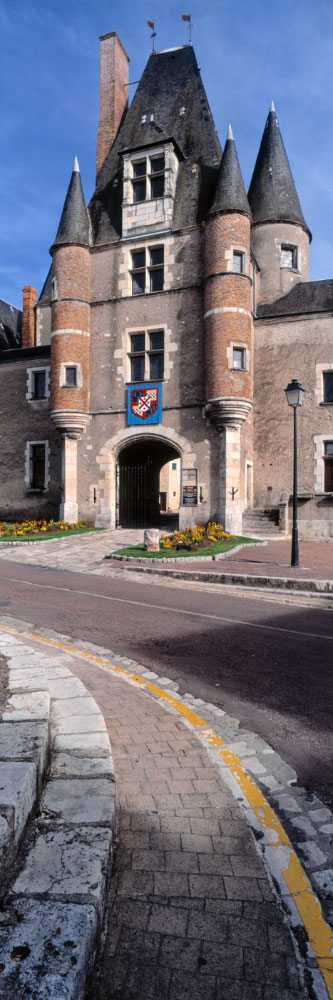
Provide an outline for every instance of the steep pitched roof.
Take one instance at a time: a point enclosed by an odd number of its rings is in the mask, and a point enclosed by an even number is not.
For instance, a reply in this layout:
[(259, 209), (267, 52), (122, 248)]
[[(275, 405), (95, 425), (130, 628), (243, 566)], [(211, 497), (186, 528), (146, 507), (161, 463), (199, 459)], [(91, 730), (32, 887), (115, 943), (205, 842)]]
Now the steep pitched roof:
[(287, 294), (271, 302), (257, 306), (257, 318), (269, 318), (307, 313), (326, 312), (332, 314), (333, 308), (333, 279), (328, 279), (324, 280), (303, 282), (297, 282)]
[(291, 171), (274, 106), (273, 101), (268, 115), (248, 193), (248, 198), (254, 222), (279, 221), (297, 223), (305, 229), (311, 235), (304, 218)]
[(43, 286), (38, 300), (38, 304), (44, 305), (48, 305), (51, 303), (52, 283), (52, 262), (48, 272)]
[(99, 178), (95, 192), (89, 205), (89, 212), (92, 222), (94, 243), (106, 242), (121, 236), (122, 172), (121, 153), (126, 149), (140, 148), (173, 139), (181, 151), (182, 159), (179, 166), (173, 224), (174, 228), (194, 224), (203, 218), (207, 211), (215, 184), (221, 155), (221, 148), (193, 49), (191, 44), (177, 48), (155, 53), (150, 56), (130, 107), (121, 126)]
[(251, 219), (251, 213), (240, 168), (238, 157), (231, 126), (229, 124), (227, 138), (219, 170), (214, 199), (208, 213), (227, 213), (234, 212), (248, 215)]
[(89, 245), (89, 219), (84, 197), (78, 162), (75, 156), (74, 166), (61, 217), (56, 237), (52, 247), (51, 252), (58, 246), (65, 244), (84, 245)]
[(18, 347), (21, 341), (22, 327), (22, 311), (13, 306), (5, 300), (0, 299), (0, 350), (5, 350)]

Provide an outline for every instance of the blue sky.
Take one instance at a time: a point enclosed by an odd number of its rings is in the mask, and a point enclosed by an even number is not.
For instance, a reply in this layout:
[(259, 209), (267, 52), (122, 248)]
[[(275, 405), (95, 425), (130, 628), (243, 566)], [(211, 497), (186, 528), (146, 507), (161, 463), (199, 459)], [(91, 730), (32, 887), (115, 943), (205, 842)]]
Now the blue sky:
[(333, 0), (228, 0), (190, 0), (189, 7), (178, 0), (145, 0), (139, 4), (125, 0), (0, 0), (0, 25), (2, 52), (0, 72), (2, 164), (0, 170), (0, 296), (21, 307), (23, 284), (32, 284), (40, 291), (50, 263), (49, 248), (55, 236), (75, 154), (78, 158), (87, 202), (94, 190), (97, 123), (99, 111), (99, 35), (116, 29), (130, 57), (130, 81), (139, 79), (152, 48), (146, 18), (155, 20), (158, 50), (187, 42), (189, 36), (180, 14), (192, 12), (193, 42), (220, 140), (224, 144), (228, 122), (232, 124), (245, 184), (249, 185), (270, 102), (274, 102), (305, 218), (313, 234), (311, 257), (311, 278), (318, 279), (333, 276), (332, 244), (333, 194), (333, 105), (332, 68)]

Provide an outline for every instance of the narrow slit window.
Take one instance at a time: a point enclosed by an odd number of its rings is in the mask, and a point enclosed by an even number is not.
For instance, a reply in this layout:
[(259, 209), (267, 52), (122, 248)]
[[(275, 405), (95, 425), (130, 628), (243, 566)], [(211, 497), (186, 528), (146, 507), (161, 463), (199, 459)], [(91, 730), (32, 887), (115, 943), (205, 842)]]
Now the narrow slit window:
[(237, 251), (233, 251), (233, 272), (238, 273), (244, 273), (244, 253)]
[(45, 444), (33, 444), (30, 449), (30, 471), (29, 484), (32, 489), (37, 489), (41, 490), (45, 488)]
[(233, 347), (233, 369), (238, 370), (245, 370), (246, 364), (246, 355), (245, 348), (239, 348)]
[(66, 386), (75, 387), (77, 386), (77, 370), (75, 366), (66, 366), (65, 373), (65, 382)]
[(44, 399), (46, 395), (46, 372), (44, 371), (34, 372), (33, 379), (33, 399)]
[(333, 371), (323, 372), (323, 390), (324, 388), (323, 397), (323, 401), (326, 403), (333, 403)]

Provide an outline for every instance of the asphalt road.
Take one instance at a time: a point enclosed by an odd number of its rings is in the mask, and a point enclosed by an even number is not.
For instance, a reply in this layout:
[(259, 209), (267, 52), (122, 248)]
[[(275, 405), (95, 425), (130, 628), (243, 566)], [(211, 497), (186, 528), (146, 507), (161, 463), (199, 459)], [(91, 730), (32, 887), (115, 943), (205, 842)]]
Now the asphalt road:
[(300, 603), (287, 605), (278, 598), (268, 601), (263, 597), (249, 597), (205, 588), (197, 584), (181, 587), (165, 580), (159, 584), (126, 579), (58, 571), (0, 560), (0, 612), (91, 642), (95, 642), (139, 661), (158, 673), (178, 681), (181, 690), (214, 702), (239, 719), (243, 726), (262, 735), (297, 772), (299, 783), (331, 804), (332, 783), (332, 705), (333, 611)]

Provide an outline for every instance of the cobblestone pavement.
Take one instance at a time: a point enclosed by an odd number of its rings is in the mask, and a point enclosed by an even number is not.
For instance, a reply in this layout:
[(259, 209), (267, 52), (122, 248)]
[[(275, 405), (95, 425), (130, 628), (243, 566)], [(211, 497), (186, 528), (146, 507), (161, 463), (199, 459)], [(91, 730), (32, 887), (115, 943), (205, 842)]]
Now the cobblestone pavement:
[[(11, 546), (1, 545), (0, 556), (7, 560), (35, 565), (108, 576), (128, 573), (135, 570), (135, 563), (121, 563), (104, 558), (114, 549), (136, 544), (143, 541), (143, 529), (118, 529), (115, 531), (107, 530), (82, 536), (72, 536), (66, 539)], [(194, 573), (201, 569), (217, 574), (222, 572), (231, 573), (307, 579), (328, 580), (333, 578), (333, 540), (300, 542), (300, 567), (290, 567), (290, 539), (277, 539), (264, 546), (247, 546), (233, 555), (229, 555), (223, 560), (216, 562), (209, 559), (169, 564), (173, 570), (183, 568)]]

